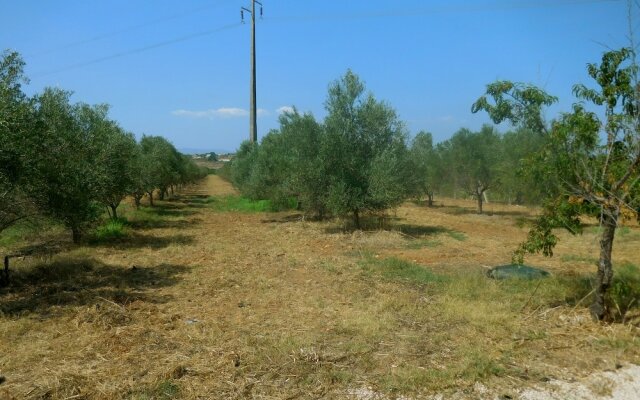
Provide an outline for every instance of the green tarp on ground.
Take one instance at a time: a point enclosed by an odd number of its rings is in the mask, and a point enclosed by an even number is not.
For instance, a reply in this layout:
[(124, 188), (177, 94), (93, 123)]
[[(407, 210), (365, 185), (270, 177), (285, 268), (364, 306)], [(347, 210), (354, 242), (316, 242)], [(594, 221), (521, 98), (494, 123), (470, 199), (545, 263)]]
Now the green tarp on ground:
[(547, 271), (537, 268), (520, 264), (510, 264), (506, 265), (498, 266), (488, 270), (488, 277), (495, 279), (510, 279), (514, 278), (525, 279), (537, 279), (546, 277), (550, 275)]

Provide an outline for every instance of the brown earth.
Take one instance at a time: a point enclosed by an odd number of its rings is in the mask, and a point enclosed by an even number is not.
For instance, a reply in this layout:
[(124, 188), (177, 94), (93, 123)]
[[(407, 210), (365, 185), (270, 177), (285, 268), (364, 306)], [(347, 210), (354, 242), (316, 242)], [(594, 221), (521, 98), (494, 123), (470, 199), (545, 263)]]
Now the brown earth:
[[(601, 325), (590, 321), (584, 302), (568, 301), (566, 280), (593, 273), (597, 249), (596, 227), (577, 237), (562, 233), (554, 258), (531, 257), (526, 262), (550, 270), (556, 278), (544, 284), (522, 283), (512, 290), (507, 283), (488, 280), (483, 273), (488, 267), (508, 263), (514, 248), (526, 236), (526, 225), (536, 210), (488, 203), (485, 215), (475, 215), (472, 202), (448, 199), (433, 209), (407, 202), (383, 223), (389, 229), (358, 232), (345, 231), (346, 221), (311, 222), (294, 212), (250, 213), (213, 211), (205, 198), (236, 193), (233, 187), (216, 176), (211, 177), (170, 201), (158, 203), (166, 219), (135, 228), (129, 239), (109, 244), (86, 244), (47, 258), (27, 258), (14, 262), (17, 284), (0, 292), (0, 374), (6, 381), (0, 384), (0, 399), (62, 399), (355, 398), (362, 387), (392, 398), (397, 395), (419, 396), (454, 392), (461, 398), (477, 398), (473, 385), (480, 381), (491, 394), (504, 394), (551, 379), (565, 379), (640, 361), (638, 330), (634, 324)], [(377, 263), (393, 257), (412, 262), (443, 276), (445, 280), (423, 283), (387, 278), (377, 272)], [(640, 264), (638, 226), (629, 226), (615, 242), (614, 262)]]

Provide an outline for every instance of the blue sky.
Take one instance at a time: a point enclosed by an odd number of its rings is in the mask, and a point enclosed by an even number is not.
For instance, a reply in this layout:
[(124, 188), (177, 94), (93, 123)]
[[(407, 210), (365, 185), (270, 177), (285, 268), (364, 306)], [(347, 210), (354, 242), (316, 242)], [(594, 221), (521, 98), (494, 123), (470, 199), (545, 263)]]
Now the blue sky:
[[(278, 125), (278, 111), (295, 105), (300, 111), (310, 111), (319, 119), (325, 118), (324, 104), (328, 85), (350, 68), (361, 77), (374, 95), (394, 107), (412, 135), (421, 129), (432, 132), (437, 142), (448, 138), (461, 127), (476, 129), (489, 120), (485, 115), (472, 115), (469, 108), (490, 81), (505, 79), (536, 84), (560, 98), (560, 103), (548, 111), (550, 118), (573, 103), (570, 87), (577, 82), (589, 83), (585, 67), (588, 62), (597, 62), (607, 47), (616, 48), (627, 45), (628, 25), (626, 1), (552, 0), (324, 0), (264, 0), (264, 18), (257, 23), (259, 138)], [(73, 101), (111, 104), (111, 117), (139, 137), (143, 134), (164, 135), (180, 149), (234, 150), (248, 135), (250, 25), (240, 23), (240, 6), (248, 6), (251, 0), (0, 0), (0, 48), (19, 51), (27, 63), (26, 74), (32, 82), (24, 90), (33, 94), (50, 85), (74, 91)]]

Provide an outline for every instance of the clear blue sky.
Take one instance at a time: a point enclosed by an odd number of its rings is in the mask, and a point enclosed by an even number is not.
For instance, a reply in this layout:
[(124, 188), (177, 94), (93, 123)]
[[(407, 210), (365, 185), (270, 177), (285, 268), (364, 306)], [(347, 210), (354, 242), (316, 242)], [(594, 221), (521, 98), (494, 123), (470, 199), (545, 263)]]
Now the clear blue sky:
[[(423, 129), (432, 132), (437, 142), (446, 139), (461, 127), (476, 129), (488, 118), (470, 113), (470, 106), (490, 81), (506, 79), (537, 84), (562, 100), (550, 113), (568, 109), (572, 103), (571, 86), (577, 82), (587, 83), (586, 62), (597, 62), (606, 47), (616, 48), (627, 45), (628, 23), (626, 1), (550, 0), (323, 0), (264, 0), (264, 19), (257, 23), (259, 138), (278, 125), (278, 110), (293, 105), (322, 119), (328, 84), (350, 68), (365, 81), (368, 89), (395, 108), (411, 134)], [(240, 25), (240, 6), (248, 6), (251, 0), (0, 0), (0, 49), (13, 49), (23, 54), (30, 83), (26, 91), (33, 94), (50, 85), (74, 91), (73, 101), (111, 104), (111, 116), (134, 134), (164, 135), (180, 149), (235, 150), (248, 134), (250, 24)]]

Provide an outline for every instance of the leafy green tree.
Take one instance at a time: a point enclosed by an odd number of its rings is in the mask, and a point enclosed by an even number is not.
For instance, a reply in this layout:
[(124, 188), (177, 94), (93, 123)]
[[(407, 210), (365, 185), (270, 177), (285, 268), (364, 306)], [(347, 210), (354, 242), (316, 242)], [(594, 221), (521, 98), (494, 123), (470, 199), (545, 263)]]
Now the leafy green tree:
[(250, 197), (254, 199), (268, 199), (278, 204), (286, 203), (287, 198), (293, 195), (290, 185), (289, 178), (292, 173), (292, 160), (288, 153), (289, 149), (281, 132), (273, 130), (263, 138), (256, 150), (252, 165), (250, 174), (246, 183), (244, 192)]
[(79, 241), (83, 232), (99, 215), (100, 208), (97, 199), (99, 176), (92, 161), (97, 151), (97, 128), (95, 122), (104, 119), (106, 115), (106, 108), (100, 106), (72, 105), (69, 101), (70, 93), (60, 89), (47, 88), (38, 98), (37, 118), (38, 118), (40, 145), (38, 157), (32, 161), (37, 164), (37, 168), (43, 179), (41, 183), (45, 205), (45, 212), (62, 221), (72, 231), (74, 243)]
[(149, 192), (153, 192), (154, 186), (154, 181), (150, 173), (150, 169), (145, 167), (151, 162), (149, 154), (144, 153), (141, 143), (137, 143), (133, 151), (134, 155), (131, 161), (130, 168), (130, 173), (132, 181), (130, 190), (128, 194), (133, 197), (136, 208), (139, 209), (141, 205), (142, 198)]
[(241, 143), (241, 144), (232, 163), (231, 172), (231, 179), (235, 186), (243, 193), (249, 193), (251, 189), (249, 186), (249, 180), (251, 176), (254, 162), (258, 153), (258, 144), (253, 142), (245, 141)]
[(449, 154), (446, 155), (449, 167), (454, 171), (457, 184), (476, 200), (479, 214), (483, 214), (483, 205), (486, 191), (493, 187), (497, 186), (497, 168), (500, 157), (499, 151), (500, 147), (500, 137), (493, 127), (486, 125), (478, 132), (472, 132), (467, 129), (462, 129), (455, 133), (448, 141), (446, 148)]
[[(365, 86), (353, 72), (348, 71), (345, 76), (331, 85), (325, 106), (328, 113), (325, 122), (325, 132), (322, 148), (322, 160), (332, 167), (327, 170), (329, 178), (328, 197), (328, 208), (336, 215), (352, 215), (356, 227), (360, 228), (360, 215), (364, 212), (380, 211), (400, 204), (407, 196), (409, 192), (407, 185), (398, 182), (406, 183), (408, 172), (405, 168), (408, 157), (405, 129), (393, 109), (384, 103), (376, 100), (372, 94), (365, 94)], [(386, 167), (400, 175), (393, 175), (386, 173), (375, 167), (377, 162), (384, 162)]]
[(536, 162), (534, 157), (543, 149), (546, 137), (529, 129), (522, 128), (505, 133), (502, 137), (500, 154), (501, 158), (498, 163), (498, 177), (500, 181), (502, 194), (509, 204), (538, 203), (546, 195), (548, 186), (544, 177), (535, 174), (536, 170), (534, 163)]
[[(580, 232), (580, 216), (587, 215), (598, 217), (601, 227), (600, 248), (594, 301), (590, 308), (592, 315), (601, 320), (610, 315), (607, 294), (613, 280), (613, 269), (611, 256), (616, 228), (622, 219), (636, 215), (640, 200), (638, 196), (640, 181), (640, 112), (637, 74), (638, 70), (632, 49), (624, 49), (604, 53), (600, 64), (588, 64), (588, 72), (597, 84), (598, 88), (589, 88), (583, 85), (574, 85), (574, 93), (581, 103), (575, 104), (571, 112), (564, 113), (548, 129), (542, 119), (542, 109), (556, 99), (537, 88), (527, 87), (529, 97), (513, 91), (521, 86), (501, 82), (500, 91), (495, 91), (495, 84), (489, 85), (488, 92), (496, 102), (491, 105), (483, 95), (473, 106), (473, 111), (486, 110), (496, 122), (507, 120), (517, 125), (527, 126), (548, 134), (545, 148), (540, 154), (538, 167), (542, 174), (552, 175), (557, 186), (548, 200), (544, 213), (530, 232), (527, 240), (515, 254), (520, 261), (525, 253), (542, 252), (550, 257), (557, 240), (552, 229), (563, 226), (573, 233)], [(587, 102), (603, 108), (604, 121), (595, 113), (587, 110), (582, 102)]]
[(135, 139), (131, 133), (127, 133), (114, 122), (106, 119), (102, 121), (104, 125), (103, 135), (97, 139), (98, 141), (95, 156), (93, 162), (96, 169), (100, 176), (97, 186), (99, 200), (108, 208), (112, 219), (118, 219), (117, 209), (124, 198), (134, 191), (135, 183), (134, 176), (136, 159), (139, 155)]
[(178, 184), (180, 186), (194, 183), (208, 175), (208, 169), (205, 167), (201, 167), (196, 164), (190, 156), (182, 154), (180, 154), (181, 160), (182, 165), (180, 169), (181, 173), (180, 178)]
[(0, 57), (0, 232), (17, 222), (37, 212), (35, 197), (39, 193), (34, 189), (36, 178), (30, 159), (38, 156), (33, 145), (37, 140), (33, 133), (34, 123), (34, 101), (23, 93), (21, 85), (28, 81), (23, 74), (24, 62), (17, 52), (4, 51)]
[(280, 125), (279, 129), (270, 131), (262, 140), (258, 146), (243, 144), (234, 161), (234, 172), (235, 182), (244, 194), (254, 199), (270, 199), (275, 207), (288, 207), (293, 199), (297, 199), (299, 209), (322, 218), (326, 211), (326, 195), (328, 182), (325, 171), (326, 167), (321, 160), (321, 141), (323, 133), (322, 126), (316, 122), (311, 114), (302, 115), (295, 110), (282, 114), (279, 119)]
[(327, 196), (329, 184), (328, 171), (332, 166), (325, 162), (325, 156), (322, 150), (322, 142), (324, 135), (324, 130), (322, 125), (318, 123), (310, 113), (300, 114), (294, 108), (293, 112), (283, 114), (280, 118), (280, 131), (283, 137), (283, 142), (286, 147), (290, 165), (290, 172), (287, 183), (291, 194), (298, 199), (298, 207), (308, 213), (321, 219), (327, 214)]
[(412, 167), (414, 172), (413, 176), (415, 181), (413, 184), (415, 193), (418, 197), (427, 196), (428, 206), (432, 208), (435, 194), (440, 188), (444, 173), (440, 155), (433, 143), (432, 134), (423, 131), (418, 132), (413, 140), (410, 151), (410, 155), (413, 165)]
[(177, 151), (173, 145), (164, 138), (159, 136), (149, 136), (143, 135), (140, 143), (145, 164), (143, 164), (145, 185), (150, 201), (150, 205), (153, 206), (153, 193), (156, 188), (158, 191), (160, 200), (164, 199), (165, 196), (172, 185), (179, 183), (182, 169), (182, 159), (181, 154)]
[(517, 126), (529, 129), (534, 132), (538, 132), (541, 134), (548, 133), (548, 127), (544, 117), (543, 111), (545, 107), (549, 106), (557, 101), (557, 97), (552, 96), (537, 87), (521, 83), (506, 81), (497, 81), (487, 85), (486, 93), (477, 100), (472, 106), (472, 112), (485, 111), (496, 124), (506, 121), (510, 121)]

